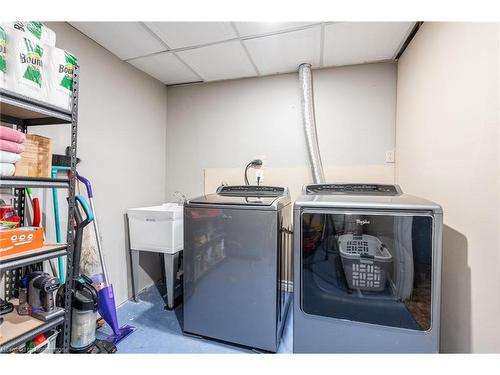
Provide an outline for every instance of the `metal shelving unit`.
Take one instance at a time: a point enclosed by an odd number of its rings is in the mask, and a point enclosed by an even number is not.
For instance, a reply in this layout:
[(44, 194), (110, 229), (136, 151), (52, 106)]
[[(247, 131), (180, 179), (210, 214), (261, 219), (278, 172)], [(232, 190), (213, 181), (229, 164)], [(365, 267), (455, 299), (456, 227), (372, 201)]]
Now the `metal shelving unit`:
[(14, 124), (22, 126), (46, 125), (67, 124), (72, 123), (72, 112), (51, 105), (4, 89), (0, 88), (1, 118), (2, 122)]
[[(69, 352), (71, 320), (71, 297), (73, 266), (73, 243), (74, 231), (73, 226), (75, 202), (78, 109), (79, 73), (79, 67), (75, 66), (73, 75), (72, 110), (68, 111), (0, 88), (0, 121), (6, 123), (13, 124), (21, 131), (27, 134), (29, 128), (34, 126), (53, 125), (61, 126), (65, 124), (70, 126), (71, 139), (69, 147), (71, 163), (70, 177), (65, 179), (60, 178), (0, 177), (0, 186), (12, 188), (15, 196), (14, 203), (23, 224), (24, 222), (25, 198), (25, 187), (68, 189), (68, 203), (67, 244), (48, 245), (38, 250), (16, 257), (0, 260), (0, 274), (23, 266), (33, 264), (60, 256), (66, 256), (65, 315), (49, 321), (31, 325), (29, 329), (0, 344), (0, 352), (6, 352), (35, 337), (42, 332), (58, 326), (62, 328), (63, 343), (60, 349), (63, 353)], [(15, 310), (10, 314), (16, 314)]]
[(0, 353), (6, 353), (41, 334), (51, 329), (62, 325), (65, 319), (64, 316), (60, 316), (45, 322), (39, 320), (29, 316), (20, 316), (14, 311), (3, 316), (5, 320), (4, 324), (11, 323), (12, 329), (17, 332), (12, 332), (13, 339), (8, 337), (4, 345), (1, 341), (0, 344)]
[(67, 248), (66, 244), (55, 244), (53, 245), (46, 245), (41, 248), (19, 254), (13, 256), (2, 258), (0, 265), (0, 272), (9, 270), (35, 263), (41, 262), (47, 260), (49, 260), (61, 256), (66, 256)]
[(1, 177), (1, 187), (22, 188), (30, 187), (33, 188), (69, 188), (69, 179), (55, 178), (57, 179), (45, 178), (38, 178), (34, 179), (29, 177), (22, 177), (13, 176), (9, 177)]

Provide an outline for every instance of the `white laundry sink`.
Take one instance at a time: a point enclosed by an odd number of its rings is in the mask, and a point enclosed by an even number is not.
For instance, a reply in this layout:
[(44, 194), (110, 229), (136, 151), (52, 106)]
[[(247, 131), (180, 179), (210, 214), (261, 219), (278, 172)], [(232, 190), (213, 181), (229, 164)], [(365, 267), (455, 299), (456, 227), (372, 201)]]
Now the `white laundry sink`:
[(177, 253), (183, 249), (183, 205), (176, 203), (166, 203), (161, 205), (157, 206), (128, 209), (129, 228), (130, 238), (130, 248), (134, 250), (156, 252), (171, 254)]

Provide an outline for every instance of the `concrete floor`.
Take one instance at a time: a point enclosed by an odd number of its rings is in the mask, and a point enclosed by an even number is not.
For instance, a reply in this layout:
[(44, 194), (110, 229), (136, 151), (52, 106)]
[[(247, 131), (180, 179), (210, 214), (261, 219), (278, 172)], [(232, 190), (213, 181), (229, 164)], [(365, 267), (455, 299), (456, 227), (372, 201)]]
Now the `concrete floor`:
[[(128, 301), (118, 309), (118, 319), (121, 325), (127, 324), (135, 326), (136, 330), (130, 335), (117, 345), (118, 353), (238, 353), (255, 353), (250, 349), (207, 339), (185, 336), (183, 335), (179, 321), (182, 321), (182, 304), (173, 311), (164, 310), (166, 302), (166, 291), (164, 283), (146, 288), (139, 296), (140, 302)], [(293, 347), (292, 320), (292, 308), (290, 307), (278, 353), (292, 353)], [(98, 337), (102, 338), (105, 334), (111, 333), (109, 326), (105, 325), (98, 332)]]

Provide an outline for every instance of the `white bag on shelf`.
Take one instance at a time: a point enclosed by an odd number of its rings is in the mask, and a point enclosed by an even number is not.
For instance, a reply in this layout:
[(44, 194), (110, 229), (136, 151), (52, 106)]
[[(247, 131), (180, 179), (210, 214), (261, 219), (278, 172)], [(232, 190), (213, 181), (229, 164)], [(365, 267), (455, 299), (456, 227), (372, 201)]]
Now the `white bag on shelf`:
[(48, 59), (49, 63), (46, 70), (47, 71), (46, 88), (49, 101), (50, 104), (66, 109), (71, 110), (72, 100), (73, 76), (74, 68), (77, 64), (77, 58), (70, 52), (57, 48), (50, 48), (48, 55)]
[(17, 21), (13, 22), (10, 22), (10, 27), (22, 32), (26, 33), (31, 38), (36, 38), (40, 42), (49, 46), (55, 47), (56, 43), (56, 33), (41, 22), (37, 21)]
[(36, 39), (30, 38), (28, 34), (9, 28), (7, 38), (7, 69), (5, 77), (5, 83), (6, 89), (29, 97), (35, 99), (48, 102), (47, 90), (43, 88), (43, 82), (46, 78), (47, 54), (47, 47), (43, 45)]

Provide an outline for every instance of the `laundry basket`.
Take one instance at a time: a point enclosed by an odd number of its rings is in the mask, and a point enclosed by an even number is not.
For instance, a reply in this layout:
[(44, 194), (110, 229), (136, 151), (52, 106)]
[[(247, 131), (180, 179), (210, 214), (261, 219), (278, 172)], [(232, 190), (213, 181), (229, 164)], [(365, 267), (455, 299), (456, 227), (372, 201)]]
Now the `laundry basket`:
[(370, 235), (359, 235), (347, 234), (339, 236), (338, 242), (342, 264), (349, 288), (366, 291), (384, 291), (386, 284), (386, 279), (389, 268), (392, 263), (392, 256), (387, 249), (378, 238)]

